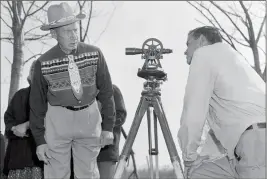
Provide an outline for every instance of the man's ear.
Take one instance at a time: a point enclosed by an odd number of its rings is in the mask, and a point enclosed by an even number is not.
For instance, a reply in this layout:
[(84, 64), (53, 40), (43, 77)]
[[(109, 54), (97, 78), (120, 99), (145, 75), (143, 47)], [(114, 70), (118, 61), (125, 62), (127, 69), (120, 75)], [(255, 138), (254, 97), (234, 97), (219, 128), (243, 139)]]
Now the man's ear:
[(50, 31), (52, 38), (57, 39), (57, 35), (55, 30), (53, 29), (50, 30)]
[(199, 45), (201, 46), (205, 46), (209, 44), (205, 36), (201, 34), (199, 38)]

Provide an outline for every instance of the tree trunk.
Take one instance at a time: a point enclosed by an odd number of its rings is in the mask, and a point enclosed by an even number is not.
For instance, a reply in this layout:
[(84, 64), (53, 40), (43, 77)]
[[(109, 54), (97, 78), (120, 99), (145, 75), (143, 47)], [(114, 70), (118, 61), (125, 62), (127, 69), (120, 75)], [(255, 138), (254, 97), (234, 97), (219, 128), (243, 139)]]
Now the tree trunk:
[(259, 54), (258, 49), (256, 43), (252, 43), (251, 46), (252, 51), (254, 59), (254, 68), (257, 73), (263, 78), (263, 73), (262, 75), (260, 65)]
[(11, 79), (9, 93), (9, 101), (11, 100), (14, 94), (18, 91), (23, 69), (23, 56), (24, 56), (22, 48), (23, 48), (23, 41), (22, 37), (21, 32), (17, 32), (16, 35), (15, 39), (14, 37), (13, 52), (13, 60), (11, 74)]
[(21, 4), (15, 1), (15, 3), (13, 0), (12, 5), (13, 16), (12, 23), (12, 29), (14, 38), (13, 47), (13, 60), (11, 72), (11, 78), (9, 92), (9, 97), (8, 99), (9, 103), (15, 93), (18, 91), (21, 77), (22, 76), (23, 68), (23, 62), (24, 56), (23, 51), (24, 41), (23, 30), (21, 20), (21, 8), (22, 8)]

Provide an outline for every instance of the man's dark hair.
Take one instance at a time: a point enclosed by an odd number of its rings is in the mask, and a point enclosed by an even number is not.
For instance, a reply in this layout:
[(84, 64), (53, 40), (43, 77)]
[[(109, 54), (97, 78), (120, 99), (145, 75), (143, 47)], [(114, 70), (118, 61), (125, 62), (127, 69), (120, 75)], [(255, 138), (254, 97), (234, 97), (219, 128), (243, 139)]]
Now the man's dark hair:
[(200, 27), (192, 30), (188, 33), (188, 35), (190, 34), (196, 39), (197, 39), (202, 35), (207, 39), (209, 43), (213, 44), (218, 42), (222, 42), (222, 37), (219, 31), (220, 30), (214, 27), (208, 26), (202, 26), (204, 27)]

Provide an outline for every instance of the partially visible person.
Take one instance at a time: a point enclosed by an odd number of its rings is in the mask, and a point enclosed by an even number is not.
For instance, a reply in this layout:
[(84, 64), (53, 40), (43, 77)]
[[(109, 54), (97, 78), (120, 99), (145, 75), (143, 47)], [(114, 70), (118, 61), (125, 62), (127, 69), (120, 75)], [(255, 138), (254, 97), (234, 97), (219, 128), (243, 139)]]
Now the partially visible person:
[(0, 152), (0, 177), (3, 178), (4, 178), (4, 170), (3, 172), (4, 168), (4, 161), (5, 151), (5, 147), (6, 143), (5, 145), (5, 140), (4, 136), (0, 130), (1, 137), (0, 135), (0, 149), (1, 147)]
[(31, 66), (29, 75), (27, 79), (29, 83), (29, 87), (21, 89), (15, 93), (9, 104), (7, 109), (4, 115), (5, 127), (5, 134), (7, 137), (8, 141), (4, 163), (5, 173), (9, 179), (43, 179), (43, 174), (42, 170), (43, 166), (43, 162), (39, 161), (36, 154), (36, 144), (34, 140), (31, 132), (29, 128), (29, 115), (30, 111), (29, 102), (29, 95), (31, 87), (35, 61), (34, 61)]
[[(100, 173), (100, 179), (110, 179), (113, 177), (116, 167), (116, 163), (118, 162), (119, 158), (119, 146), (121, 134), (121, 128), (122, 126), (125, 122), (127, 114), (124, 101), (122, 94), (120, 90), (117, 86), (113, 84), (114, 98), (116, 113), (116, 120), (115, 125), (113, 130), (114, 140), (113, 144), (112, 145), (108, 145), (101, 149), (97, 159), (99, 171)], [(98, 100), (99, 107), (101, 110), (101, 104)]]
[[(185, 174), (188, 178), (193, 179), (205, 178), (209, 179), (220, 178), (265, 178), (265, 133), (266, 129), (265, 110), (265, 83), (252, 67), (246, 62), (244, 58), (229, 45), (222, 42), (222, 38), (219, 30), (213, 27), (204, 26), (193, 30), (188, 33), (186, 56), (187, 62), (190, 66), (189, 74), (185, 92), (184, 103), (178, 135), (179, 143), (182, 151), (185, 169)], [(202, 131), (206, 120), (217, 139), (221, 144), (226, 154), (226, 156), (216, 160), (209, 160), (209, 156), (199, 156), (197, 152), (200, 143)]]

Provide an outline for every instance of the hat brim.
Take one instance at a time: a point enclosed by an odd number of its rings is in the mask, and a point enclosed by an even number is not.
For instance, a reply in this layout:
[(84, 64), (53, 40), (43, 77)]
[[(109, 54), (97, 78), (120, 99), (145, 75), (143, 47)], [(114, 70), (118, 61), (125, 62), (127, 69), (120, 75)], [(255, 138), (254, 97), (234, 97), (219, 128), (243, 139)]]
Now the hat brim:
[(84, 19), (86, 16), (85, 14), (79, 14), (77, 15), (73, 18), (73, 19), (62, 22), (58, 22), (58, 23), (52, 25), (48, 24), (46, 24), (40, 27), (41, 30), (46, 31), (51, 30), (51, 29), (60, 27), (68, 25)]

